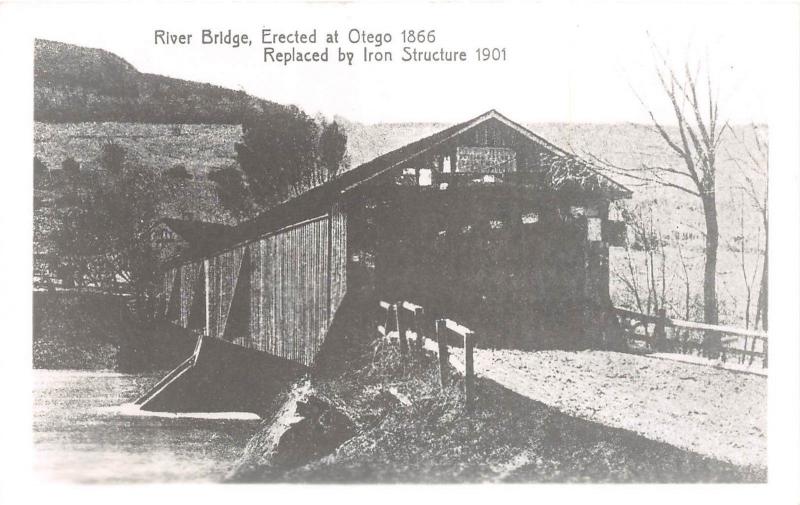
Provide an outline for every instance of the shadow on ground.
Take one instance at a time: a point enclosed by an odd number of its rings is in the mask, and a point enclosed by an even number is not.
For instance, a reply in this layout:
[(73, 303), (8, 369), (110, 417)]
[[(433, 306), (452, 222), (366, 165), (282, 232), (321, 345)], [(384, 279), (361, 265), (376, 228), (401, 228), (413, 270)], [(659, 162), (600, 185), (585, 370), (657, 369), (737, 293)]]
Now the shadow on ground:
[[(329, 455), (306, 465), (279, 473), (261, 473), (250, 464), (247, 474), (234, 475), (232, 480), (249, 482), (392, 483), (556, 482), (766, 482), (766, 470), (761, 468), (743, 468), (651, 440), (631, 432), (568, 416), (550, 407), (517, 394), (485, 379), (477, 379), (477, 400), (474, 413), (468, 417), (463, 410), (462, 379), (454, 374), (452, 385), (443, 392), (439, 389), (436, 357), (429, 355), (416, 356), (404, 365), (394, 346), (379, 344), (372, 360), (334, 377), (318, 377), (314, 385), (317, 394), (352, 419), (358, 428), (354, 437), (345, 442)], [(250, 447), (243, 459), (252, 458), (259, 447)], [(398, 400), (398, 394), (406, 398), (410, 406)]]

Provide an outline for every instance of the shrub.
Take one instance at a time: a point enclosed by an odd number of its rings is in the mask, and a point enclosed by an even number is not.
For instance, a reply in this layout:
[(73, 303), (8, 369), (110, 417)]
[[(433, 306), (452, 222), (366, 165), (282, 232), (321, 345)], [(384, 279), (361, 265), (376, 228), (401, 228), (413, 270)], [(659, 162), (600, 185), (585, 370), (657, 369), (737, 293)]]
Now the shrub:
[(186, 169), (185, 165), (181, 164), (177, 164), (169, 168), (165, 171), (165, 175), (172, 178), (179, 179), (192, 179), (192, 175)]
[(123, 166), (125, 159), (125, 149), (120, 145), (112, 140), (107, 140), (101, 148), (100, 159), (100, 163), (101, 167), (110, 172), (119, 173)]
[(61, 166), (64, 173), (71, 176), (80, 174), (80, 163), (71, 156), (69, 156), (63, 160)]
[(38, 156), (35, 156), (33, 161), (34, 175), (34, 182), (38, 183), (42, 181), (49, 175), (49, 171), (46, 163), (41, 160)]

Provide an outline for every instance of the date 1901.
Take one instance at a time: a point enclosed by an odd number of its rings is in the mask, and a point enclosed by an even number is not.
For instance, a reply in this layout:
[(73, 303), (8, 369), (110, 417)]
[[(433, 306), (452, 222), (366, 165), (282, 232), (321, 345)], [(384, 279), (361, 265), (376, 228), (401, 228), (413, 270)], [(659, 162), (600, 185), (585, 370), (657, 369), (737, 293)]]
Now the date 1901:
[(486, 61), (506, 61), (507, 55), (506, 48), (479, 48), (475, 50), (477, 61), (481, 62)]

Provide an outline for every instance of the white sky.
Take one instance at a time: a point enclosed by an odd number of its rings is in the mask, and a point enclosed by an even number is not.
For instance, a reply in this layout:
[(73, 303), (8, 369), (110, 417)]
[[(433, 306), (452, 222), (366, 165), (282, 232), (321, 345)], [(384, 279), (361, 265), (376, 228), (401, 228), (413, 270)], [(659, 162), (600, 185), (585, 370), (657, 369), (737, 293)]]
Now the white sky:
[[(682, 64), (687, 56), (708, 61), (721, 91), (723, 114), (734, 122), (768, 121), (765, 98), (780, 63), (769, 57), (775, 40), (771, 28), (776, 16), (786, 15), (786, 5), (740, 3), (688, 4), (572, 3), (567, 5), (510, 3), (370, 4), (359, 3), (191, 5), (185, 3), (159, 7), (130, 3), (113, 6), (75, 3), (65, 6), (47, 5), (47, 14), (38, 16), (32, 34), (36, 36), (111, 50), (143, 71), (222, 85), (282, 103), (295, 103), (311, 113), (336, 114), (364, 122), (409, 121), (461, 121), (493, 107), (519, 122), (586, 122), (649, 121), (633, 92), (634, 88), (668, 120), (667, 104), (657, 88), (650, 39)], [(470, 49), (482, 46), (508, 47), (507, 63), (446, 65), (393, 63), (383, 65), (297, 64), (286, 67), (261, 62), (260, 30), (264, 27), (287, 30), (318, 28), (320, 37), (327, 30), (356, 28), (392, 32), (396, 49), (402, 46), (399, 32), (405, 28), (435, 28), (442, 47)], [(199, 34), (202, 28), (243, 30), (256, 40), (252, 47), (235, 49), (200, 45), (167, 47), (153, 45), (153, 29)]]

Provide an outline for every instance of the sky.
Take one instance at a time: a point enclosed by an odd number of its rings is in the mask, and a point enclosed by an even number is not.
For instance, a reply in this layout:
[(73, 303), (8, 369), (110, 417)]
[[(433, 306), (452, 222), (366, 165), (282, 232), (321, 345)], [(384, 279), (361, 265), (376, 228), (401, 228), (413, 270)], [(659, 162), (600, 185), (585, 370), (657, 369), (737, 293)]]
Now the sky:
[[(298, 105), (310, 113), (341, 116), (362, 122), (461, 121), (493, 108), (520, 122), (649, 122), (646, 110), (639, 98), (663, 120), (670, 122), (670, 109), (655, 74), (654, 60), (661, 54), (680, 70), (687, 60), (711, 72), (713, 86), (718, 89), (722, 116), (735, 123), (768, 122), (767, 97), (781, 63), (771, 56), (779, 37), (772, 28), (777, 17), (785, 15), (785, 5), (744, 3), (481, 3), (323, 3), (227, 4), (198, 4), (176, 3), (164, 5), (124, 3), (113, 6), (95, 3), (50, 4), (32, 27), (33, 36), (110, 50), (143, 71), (216, 84), (282, 103)], [(318, 37), (337, 29), (342, 37), (351, 29), (393, 34), (392, 46), (397, 60), (403, 45), (400, 35), (403, 29), (436, 30), (436, 47), (466, 50), (471, 58), (478, 47), (506, 47), (506, 62), (469, 62), (464, 64), (386, 63), (345, 65), (337, 63), (284, 65), (263, 62), (260, 34), (263, 28), (286, 32), (318, 30)], [(248, 33), (256, 41), (249, 47), (204, 46), (196, 43), (202, 28)], [(194, 34), (193, 44), (186, 46), (154, 45), (154, 33), (156, 29)], [(361, 52), (363, 46), (357, 43), (344, 48)]]

